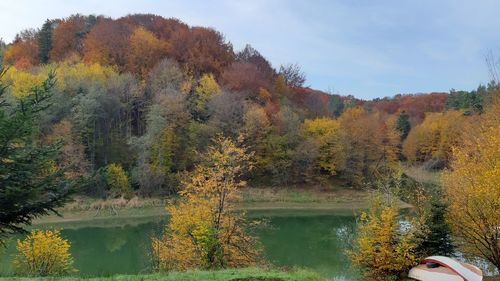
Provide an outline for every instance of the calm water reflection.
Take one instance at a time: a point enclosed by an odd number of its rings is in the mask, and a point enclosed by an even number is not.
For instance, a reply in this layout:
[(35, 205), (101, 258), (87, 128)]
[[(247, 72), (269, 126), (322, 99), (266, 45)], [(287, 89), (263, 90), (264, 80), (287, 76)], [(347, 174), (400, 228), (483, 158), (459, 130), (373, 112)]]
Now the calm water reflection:
[[(347, 241), (354, 224), (354, 217), (350, 215), (332, 215), (310, 212), (305, 216), (303, 210), (296, 214), (289, 212), (251, 212), (249, 216), (265, 219), (269, 224), (256, 232), (263, 244), (267, 258), (272, 263), (278, 266), (291, 267), (297, 266), (311, 269), (332, 280), (356, 280), (355, 275), (350, 269), (349, 263), (344, 253)], [(148, 249), (151, 235), (156, 235), (160, 233), (167, 219), (151, 219), (127, 220), (120, 222), (102, 222), (102, 226), (68, 225), (53, 225), (44, 227), (52, 227), (63, 228), (62, 235), (72, 243), (71, 251), (80, 275), (105, 275), (147, 272), (149, 267)], [(15, 250), (13, 241), (2, 255), (0, 262), (2, 274), (8, 274), (10, 270), (9, 261)]]

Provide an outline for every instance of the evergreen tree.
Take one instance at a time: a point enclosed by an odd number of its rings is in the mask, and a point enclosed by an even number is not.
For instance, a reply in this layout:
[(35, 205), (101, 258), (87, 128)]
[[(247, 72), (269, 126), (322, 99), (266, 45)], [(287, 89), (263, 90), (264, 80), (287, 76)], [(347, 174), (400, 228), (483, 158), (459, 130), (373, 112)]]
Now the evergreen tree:
[(423, 241), (419, 246), (418, 251), (424, 256), (436, 255), (449, 256), (454, 255), (455, 248), (451, 238), (451, 231), (450, 227), (446, 222), (445, 217), (447, 206), (443, 201), (439, 199), (440, 197), (435, 194), (431, 200), (430, 214), (425, 221), (425, 223), (428, 232)]
[(396, 125), (396, 128), (400, 135), (401, 139), (402, 140), (406, 139), (410, 131), (411, 127), (411, 125), (409, 121), (409, 115), (404, 111), (402, 111), (398, 117)]
[[(51, 90), (55, 83), (55, 78), (52, 72), (42, 85), (34, 87), (31, 94), (15, 104), (10, 104), (5, 97), (7, 87), (0, 81), (0, 207), (0, 238), (10, 233), (23, 231), (22, 224), (29, 224), (34, 218), (48, 213), (63, 205), (68, 199), (70, 192), (69, 184), (64, 178), (65, 169), (60, 169), (54, 164), (60, 148), (60, 144), (48, 145), (40, 144), (36, 138), (36, 124), (40, 113), (49, 106), (48, 100), (51, 96)], [(5, 73), (1, 70), (0, 78)]]
[(52, 48), (52, 23), (47, 19), (38, 34), (38, 43), (39, 61), (42, 65), (48, 63), (49, 59), (49, 53)]
[(3, 41), (1, 37), (0, 40), (0, 68), (4, 67), (3, 66), (3, 60), (7, 47), (7, 46), (4, 41)]

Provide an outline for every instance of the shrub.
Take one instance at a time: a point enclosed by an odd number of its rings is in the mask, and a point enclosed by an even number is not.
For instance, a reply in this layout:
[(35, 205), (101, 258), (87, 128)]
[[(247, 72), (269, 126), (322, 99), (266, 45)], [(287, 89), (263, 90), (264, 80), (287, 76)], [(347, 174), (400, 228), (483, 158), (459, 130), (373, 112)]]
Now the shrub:
[(115, 198), (120, 196), (124, 196), (126, 198), (132, 198), (132, 193), (128, 177), (121, 165), (117, 164), (109, 164), (106, 168), (106, 179), (109, 190), (109, 195)]
[(417, 224), (410, 221), (404, 228), (399, 218), (398, 213), (398, 209), (394, 202), (384, 202), (380, 196), (375, 197), (369, 210), (362, 213), (357, 227), (358, 233), (354, 243), (354, 249), (347, 252), (353, 264), (361, 270), (364, 276), (364, 280), (400, 280), (401, 275), (407, 273), (410, 268), (418, 263), (418, 258), (415, 253), (418, 244), (415, 238), (415, 232), (418, 232)]
[(18, 240), (16, 248), (18, 252), (13, 262), (13, 266), (16, 274), (32, 276), (56, 276), (65, 274), (76, 271), (73, 266), (73, 260), (69, 251), (70, 243), (61, 237), (59, 231), (55, 230), (33, 230), (25, 239), (24, 241)]

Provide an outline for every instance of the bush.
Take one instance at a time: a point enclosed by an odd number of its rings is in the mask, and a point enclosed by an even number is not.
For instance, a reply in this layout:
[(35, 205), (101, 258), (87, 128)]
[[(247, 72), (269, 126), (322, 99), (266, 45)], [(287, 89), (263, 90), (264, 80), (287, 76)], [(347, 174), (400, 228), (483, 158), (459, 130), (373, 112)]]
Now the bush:
[(114, 198), (118, 197), (123, 196), (128, 199), (132, 197), (132, 191), (130, 186), (128, 177), (121, 165), (117, 164), (109, 164), (106, 168), (106, 179), (109, 190), (109, 195)]
[(61, 237), (59, 231), (55, 230), (51, 231), (34, 230), (22, 241), (18, 240), (16, 248), (18, 252), (13, 262), (13, 267), (17, 275), (38, 276), (57, 276), (77, 271), (73, 266), (73, 260), (69, 251), (70, 243)]
[(409, 221), (406, 227), (402, 227), (397, 208), (394, 201), (390, 202), (384, 202), (380, 196), (374, 198), (371, 206), (368, 212), (363, 212), (360, 217), (357, 228), (358, 230), (353, 249), (347, 252), (353, 264), (362, 271), (365, 280), (385, 280), (400, 280), (401, 276), (407, 273), (410, 268), (418, 263), (418, 258), (415, 252), (418, 245), (414, 234), (420, 230), (415, 227), (416, 223)]

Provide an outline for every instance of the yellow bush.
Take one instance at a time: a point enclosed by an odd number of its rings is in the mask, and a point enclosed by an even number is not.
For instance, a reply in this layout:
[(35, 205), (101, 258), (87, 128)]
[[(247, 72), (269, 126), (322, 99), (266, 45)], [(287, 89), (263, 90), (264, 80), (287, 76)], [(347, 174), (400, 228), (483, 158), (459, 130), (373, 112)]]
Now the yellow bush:
[(392, 280), (407, 272), (410, 268), (418, 263), (418, 258), (416, 254), (417, 241), (414, 234), (419, 231), (418, 224), (416, 221), (410, 221), (406, 227), (402, 228), (399, 218), (398, 209), (394, 202), (384, 203), (381, 198), (377, 196), (373, 201), (369, 211), (361, 213), (359, 222), (357, 228), (357, 236), (354, 242), (354, 249), (346, 252), (355, 266), (361, 269), (365, 280)]
[(59, 231), (55, 230), (33, 230), (25, 239), (24, 241), (18, 240), (16, 248), (18, 252), (13, 262), (13, 266), (16, 274), (32, 276), (54, 276), (61, 275), (76, 271), (73, 266), (73, 260), (69, 251), (70, 243), (61, 237)]
[(110, 197), (116, 197), (123, 196), (129, 200), (132, 196), (132, 191), (130, 186), (128, 177), (126, 173), (120, 164), (116, 164), (112, 163), (106, 167), (106, 178), (109, 189)]

